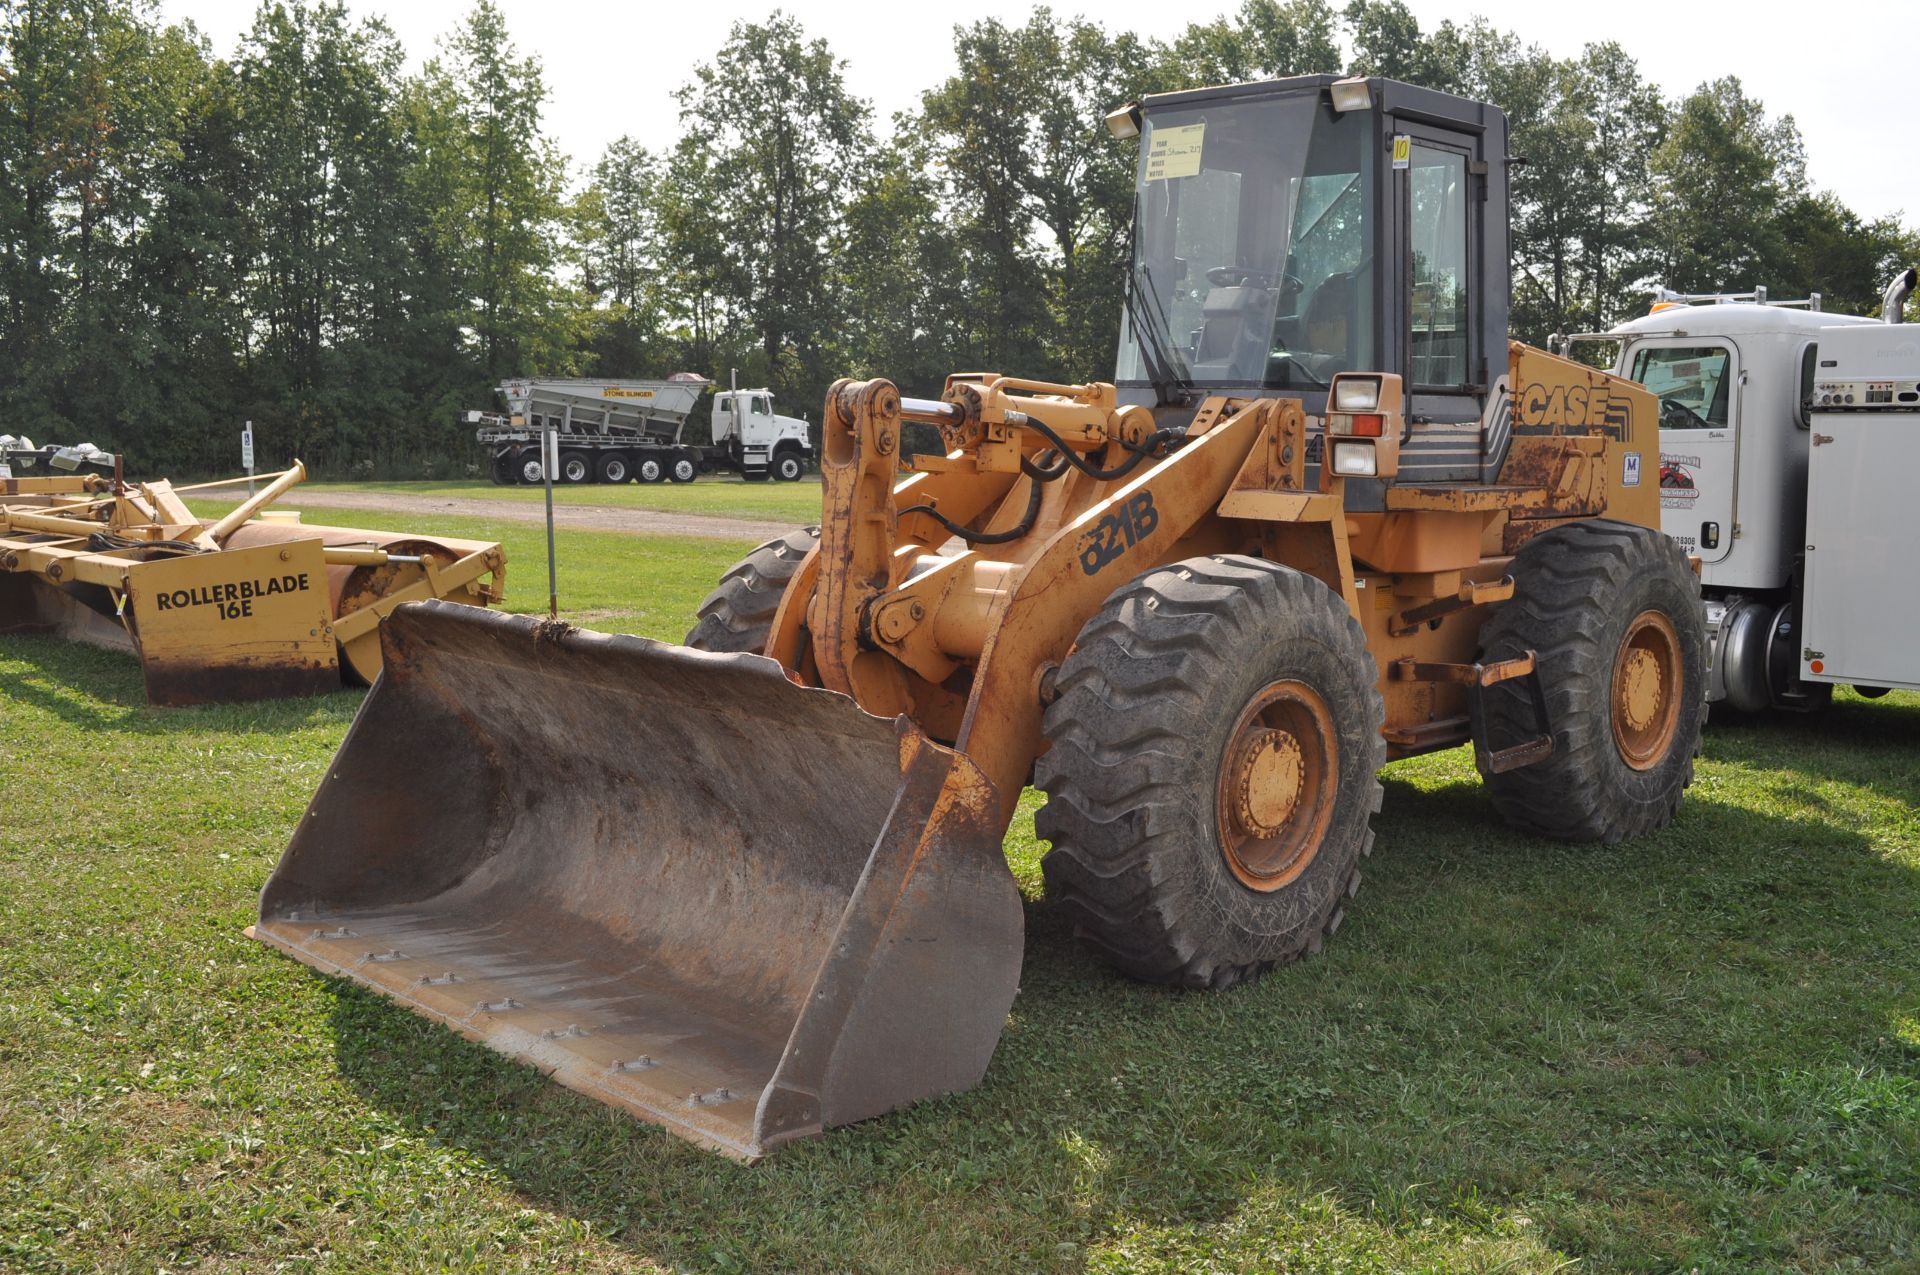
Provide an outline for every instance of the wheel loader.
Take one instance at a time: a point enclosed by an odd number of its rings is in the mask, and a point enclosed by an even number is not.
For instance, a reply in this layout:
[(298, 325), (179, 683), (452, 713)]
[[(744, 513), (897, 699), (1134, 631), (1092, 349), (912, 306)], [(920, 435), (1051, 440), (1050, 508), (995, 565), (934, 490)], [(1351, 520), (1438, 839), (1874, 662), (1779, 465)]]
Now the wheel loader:
[[(683, 647), (426, 602), (399, 608), (382, 630), (388, 664), (264, 891), (254, 936), (689, 1139), (742, 1159), (982, 1079), (1018, 987), (1024, 912), (1001, 842), (1024, 787), (1040, 787), (1047, 891), (1087, 946), (1136, 979), (1220, 989), (1321, 949), (1359, 890), (1386, 761), (1470, 743), (1496, 811), (1528, 834), (1613, 843), (1661, 828), (1681, 804), (1701, 725), (1704, 654), (1697, 574), (1659, 529), (1657, 407), (1645, 388), (1507, 340), (1506, 125), (1497, 108), (1388, 81), (1316, 76), (1150, 97), (1108, 121), (1141, 142), (1131, 280), (1115, 381), (1057, 385), (988, 372), (951, 375), (938, 400), (905, 397), (886, 379), (841, 380), (826, 394), (821, 524), (767, 543), (724, 577)], [(899, 476), (904, 425), (936, 428), (943, 446)]]
[[(319, 693), (379, 676), (382, 655), (377, 629), (383, 615), (410, 599), (447, 598), (484, 607), (504, 593), (505, 557), (500, 544), (313, 525), (261, 513), (307, 474), (298, 460), (220, 519), (202, 519), (187, 509), (182, 493), (232, 486), (234, 480), (177, 489), (164, 480), (130, 484), (122, 479), (117, 458), (105, 456), (113, 476), (76, 472), (0, 480), (0, 633), (41, 631), (138, 656), (150, 703), (171, 706)], [(100, 466), (97, 448), (87, 462)]]

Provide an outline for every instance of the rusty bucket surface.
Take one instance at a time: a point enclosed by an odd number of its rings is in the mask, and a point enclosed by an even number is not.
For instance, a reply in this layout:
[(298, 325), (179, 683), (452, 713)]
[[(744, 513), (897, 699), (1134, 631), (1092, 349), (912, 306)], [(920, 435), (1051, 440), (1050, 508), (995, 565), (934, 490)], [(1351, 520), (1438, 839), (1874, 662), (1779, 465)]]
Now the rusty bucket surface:
[(1015, 994), (1022, 950), (1021, 901), (1002, 855), (993, 786), (967, 758), (933, 744), (909, 724), (869, 716), (845, 696), (793, 685), (771, 659), (711, 654), (637, 638), (546, 628), (537, 621), (439, 601), (403, 605), (382, 626), (386, 665), (263, 894), (255, 935), (320, 970), (344, 975), (597, 1098), (734, 1156), (752, 1159), (785, 1142), (979, 1082)]

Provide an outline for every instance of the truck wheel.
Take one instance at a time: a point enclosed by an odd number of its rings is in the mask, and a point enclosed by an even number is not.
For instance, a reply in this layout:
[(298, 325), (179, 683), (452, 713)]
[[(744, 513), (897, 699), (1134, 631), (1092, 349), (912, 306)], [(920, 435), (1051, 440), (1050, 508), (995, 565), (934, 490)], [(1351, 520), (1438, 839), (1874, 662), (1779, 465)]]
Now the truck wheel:
[[(1529, 540), (1512, 562), (1515, 596), (1497, 608), (1481, 634), (1481, 661), (1505, 660), (1535, 651), (1554, 747), (1544, 760), (1500, 774), (1482, 773), (1496, 808), (1513, 827), (1555, 839), (1614, 844), (1654, 830), (1671, 821), (1691, 780), (1705, 714), (1706, 643), (1699, 584), (1678, 544), (1656, 530), (1597, 518), (1564, 525)], [(1508, 681), (1486, 691), (1474, 726), (1482, 750), (1498, 750), (1536, 733), (1532, 703), (1523, 684)]]
[(687, 636), (683, 645), (708, 652), (762, 653), (770, 636), (775, 611), (801, 561), (820, 543), (818, 526), (796, 530), (760, 545), (723, 575), (719, 583), (700, 606), (697, 623)]
[(590, 457), (584, 452), (570, 451), (560, 454), (557, 478), (566, 484), (575, 485), (589, 483), (593, 474), (593, 466)]
[(669, 461), (667, 469), (668, 476), (674, 483), (686, 483), (694, 481), (698, 475), (698, 464), (690, 457), (683, 454), (675, 456)]
[(772, 476), (779, 481), (786, 482), (798, 481), (803, 476), (804, 466), (800, 456), (796, 453), (788, 451), (781, 453), (774, 458), (771, 468)]
[(545, 480), (539, 449), (529, 448), (519, 453), (515, 460), (519, 480), (526, 485), (542, 485)]
[(1036, 762), (1035, 783), (1049, 795), (1035, 826), (1053, 844), (1042, 865), (1048, 888), (1080, 937), (1122, 971), (1149, 982), (1223, 988), (1316, 951), (1340, 923), (1359, 882), (1358, 861), (1372, 847), (1371, 817), (1381, 806), (1382, 704), (1367, 640), (1340, 598), (1311, 576), (1265, 560), (1224, 554), (1191, 559), (1145, 573), (1119, 589), (1083, 628), (1054, 682), (1059, 694), (1043, 717), (1049, 748)]
[(493, 457), (490, 465), (492, 478), (496, 485), (514, 485), (518, 479), (518, 467), (513, 456), (504, 452)]
[(620, 485), (629, 482), (632, 476), (629, 459), (624, 453), (610, 452), (601, 456), (598, 462), (597, 469), (599, 480), (604, 483)]
[(658, 483), (664, 480), (666, 476), (665, 464), (657, 455), (642, 455), (636, 466), (636, 474), (642, 483)]

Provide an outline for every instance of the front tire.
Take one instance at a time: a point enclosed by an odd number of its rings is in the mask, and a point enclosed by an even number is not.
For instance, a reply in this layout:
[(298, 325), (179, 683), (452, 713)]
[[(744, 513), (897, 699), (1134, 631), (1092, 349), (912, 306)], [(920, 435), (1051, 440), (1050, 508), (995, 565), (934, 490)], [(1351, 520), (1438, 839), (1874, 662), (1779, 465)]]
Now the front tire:
[[(1691, 778), (1705, 713), (1706, 639), (1698, 582), (1678, 544), (1657, 530), (1597, 518), (1561, 526), (1528, 540), (1513, 561), (1514, 596), (1498, 607), (1481, 634), (1481, 661), (1506, 660), (1534, 650), (1555, 747), (1544, 760), (1500, 774), (1482, 773), (1496, 808), (1514, 828), (1560, 840), (1614, 844), (1656, 830), (1672, 820)], [(1486, 690), (1474, 729), (1482, 752), (1500, 749), (1536, 732), (1531, 703), (1523, 687), (1509, 681)]]
[(1383, 710), (1367, 640), (1340, 598), (1312, 577), (1266, 560), (1225, 555), (1191, 559), (1146, 573), (1119, 589), (1083, 630), (1053, 683), (1060, 692), (1043, 719), (1049, 747), (1035, 765), (1035, 783), (1049, 794), (1035, 827), (1054, 846), (1042, 862), (1048, 887), (1080, 937), (1124, 972), (1150, 982), (1222, 988), (1319, 950), (1359, 883), (1358, 860), (1372, 848), (1371, 816), (1380, 808)]
[(728, 570), (699, 608), (697, 622), (683, 644), (702, 651), (758, 654), (764, 652), (779, 604), (804, 558), (820, 543), (818, 526), (796, 530), (762, 544)]
[(777, 480), (783, 482), (796, 482), (803, 476), (804, 466), (799, 454), (791, 451), (786, 451), (777, 455), (772, 462), (772, 476)]

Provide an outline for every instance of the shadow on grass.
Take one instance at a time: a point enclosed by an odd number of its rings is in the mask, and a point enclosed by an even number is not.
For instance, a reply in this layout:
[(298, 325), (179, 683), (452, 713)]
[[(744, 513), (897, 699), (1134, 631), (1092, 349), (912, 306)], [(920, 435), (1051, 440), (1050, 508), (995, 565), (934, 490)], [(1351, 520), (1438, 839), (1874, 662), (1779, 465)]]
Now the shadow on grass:
[(87, 731), (117, 730), (146, 735), (205, 732), (275, 734), (330, 721), (343, 724), (351, 720), (366, 692), (357, 686), (317, 696), (166, 708), (149, 704), (138, 658), (127, 653), (96, 648), (47, 635), (17, 634), (0, 636), (0, 658), (26, 666), (27, 672), (6, 677), (0, 694)]
[[(348, 1082), (422, 1135), (484, 1156), (526, 1193), (652, 1260), (715, 1269), (1079, 1267), (1088, 1245), (1144, 1227), (1202, 1229), (1228, 1224), (1258, 1196), (1298, 1214), (1314, 1200), (1336, 1200), (1343, 1220), (1390, 1247), (1451, 1226), (1471, 1237), (1514, 1232), (1611, 1266), (1723, 1268), (1797, 1262), (1811, 1245), (1883, 1260), (1920, 1226), (1920, 1175), (1903, 1107), (1870, 1119), (1836, 1117), (1851, 1077), (1920, 1073), (1920, 1049), (1888, 1028), (1914, 1009), (1920, 877), (1856, 830), (1800, 808), (1701, 783), (1674, 826), (1626, 847), (1572, 847), (1534, 841), (1501, 828), (1477, 782), (1391, 772), (1377, 847), (1351, 919), (1322, 957), (1229, 993), (1172, 993), (1125, 982), (1080, 949), (1050, 906), (1030, 903), (1022, 992), (983, 1086), (782, 1150), (752, 1169), (725, 1161), (577, 1096), (343, 982), (331, 982), (338, 1063)], [(1822, 775), (1888, 791), (1889, 756), (1920, 738), (1920, 710), (1874, 705), (1782, 739), (1724, 731), (1709, 741), (1709, 758), (1786, 771), (1815, 747)], [(1891, 791), (1917, 797), (1911, 763)]]

